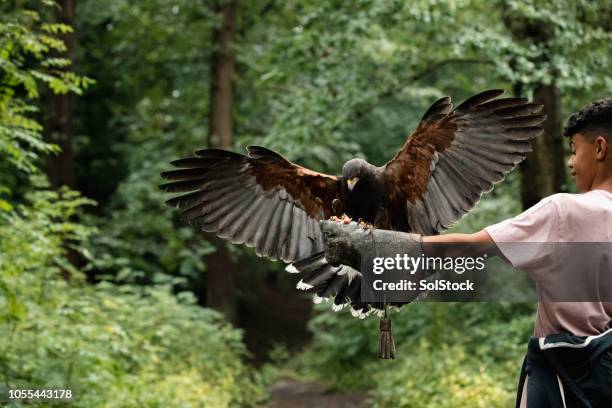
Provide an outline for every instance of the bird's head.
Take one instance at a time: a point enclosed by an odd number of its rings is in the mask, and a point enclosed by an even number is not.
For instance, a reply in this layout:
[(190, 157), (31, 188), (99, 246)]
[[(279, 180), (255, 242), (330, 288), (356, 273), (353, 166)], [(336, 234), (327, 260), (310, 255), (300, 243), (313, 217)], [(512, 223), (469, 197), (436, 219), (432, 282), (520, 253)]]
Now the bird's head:
[(346, 180), (349, 191), (352, 191), (359, 180), (367, 176), (367, 170), (371, 165), (364, 160), (359, 158), (355, 158), (348, 161), (343, 165), (342, 172), (342, 176), (344, 180)]

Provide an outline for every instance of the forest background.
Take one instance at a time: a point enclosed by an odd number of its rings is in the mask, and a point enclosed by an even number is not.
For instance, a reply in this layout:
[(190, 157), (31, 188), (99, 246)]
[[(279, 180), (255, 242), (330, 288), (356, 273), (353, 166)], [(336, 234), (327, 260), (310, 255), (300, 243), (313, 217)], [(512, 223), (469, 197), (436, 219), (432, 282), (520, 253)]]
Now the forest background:
[(452, 0), (262, 1), (123, 0), (0, 0), (0, 384), (8, 388), (71, 387), (75, 393), (74, 407), (195, 406), (254, 406), (269, 402), (268, 385), (282, 377), (321, 382), (334, 391), (367, 393), (374, 406), (437, 407), (472, 406), (503, 407), (512, 405), (525, 344), (534, 327), (534, 303), (424, 303), (409, 305), (393, 317), (399, 357), (393, 361), (377, 360), (377, 319), (355, 320), (348, 311), (333, 313), (325, 303), (314, 308), (310, 299), (294, 290), (295, 281), (279, 264), (257, 258), (252, 250), (226, 245), (181, 223), (164, 201), (159, 173), (169, 169), (169, 162), (202, 147), (219, 147), (242, 152), (247, 144), (264, 145), (309, 168), (336, 174), (345, 160), (357, 156), (381, 165), (399, 148), (429, 104), (442, 95), (451, 95), (456, 102), (484, 89), (497, 88), (544, 103), (547, 122), (532, 154), (452, 229), (471, 232), (514, 215), (554, 192), (573, 191), (564, 164), (568, 151), (560, 132), (566, 117), (586, 103), (612, 94), (610, 47), (612, 43), (612, 4), (582, 0)]

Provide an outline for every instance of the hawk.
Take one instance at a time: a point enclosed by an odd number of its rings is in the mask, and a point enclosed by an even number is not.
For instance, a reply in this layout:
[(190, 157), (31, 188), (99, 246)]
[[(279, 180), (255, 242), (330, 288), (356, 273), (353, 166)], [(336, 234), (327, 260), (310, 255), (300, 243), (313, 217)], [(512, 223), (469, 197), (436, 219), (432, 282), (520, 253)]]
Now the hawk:
[[(542, 105), (531, 103), (525, 98), (500, 98), (503, 90), (489, 90), (473, 96), (454, 108), (449, 97), (438, 98), (425, 113), (416, 128), (396, 154), (384, 165), (376, 166), (358, 158), (346, 161), (339, 176), (324, 174), (303, 167), (264, 147), (248, 146), (248, 155), (217, 149), (196, 150), (193, 156), (173, 161), (175, 169), (161, 174), (169, 182), (160, 186), (163, 191), (182, 194), (168, 200), (167, 204), (179, 208), (183, 220), (233, 243), (254, 247), (258, 255), (291, 263), (308, 257), (308, 267), (297, 287), (316, 294), (315, 301), (333, 297), (335, 310), (349, 304), (357, 316), (377, 308), (360, 301), (360, 273), (346, 266), (333, 267), (325, 262), (319, 221), (346, 214), (352, 219), (360, 219), (378, 228), (429, 235), (437, 234), (448, 228), (474, 207), (484, 192), (488, 192), (531, 151), (530, 140), (542, 133)], [(300, 272), (299, 262), (287, 269), (291, 272)]]

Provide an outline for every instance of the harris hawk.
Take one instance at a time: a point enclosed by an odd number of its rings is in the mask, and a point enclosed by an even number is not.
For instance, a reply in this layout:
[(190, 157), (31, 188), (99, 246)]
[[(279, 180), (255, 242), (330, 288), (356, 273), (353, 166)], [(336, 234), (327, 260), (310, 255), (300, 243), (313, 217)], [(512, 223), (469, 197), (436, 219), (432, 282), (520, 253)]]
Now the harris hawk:
[[(484, 192), (488, 192), (531, 151), (530, 140), (542, 133), (542, 105), (531, 103), (525, 98), (500, 98), (503, 90), (489, 90), (472, 96), (454, 109), (449, 96), (438, 99), (424, 114), (418, 125), (398, 152), (383, 166), (375, 166), (362, 159), (353, 159), (345, 162), (340, 176), (319, 173), (291, 162), (277, 153), (263, 147), (248, 146), (248, 155), (217, 149), (196, 150), (193, 156), (173, 161), (175, 169), (161, 174), (169, 182), (159, 187), (164, 191), (181, 194), (168, 200), (167, 204), (179, 208), (183, 220), (233, 243), (254, 247), (258, 255), (293, 263), (286, 270), (304, 274), (296, 288), (315, 293), (315, 303), (324, 298), (332, 298), (334, 311), (350, 304), (353, 315), (362, 317), (381, 306), (360, 301), (360, 272), (345, 265), (334, 267), (326, 263), (319, 221), (344, 214), (353, 219), (360, 219), (378, 228), (429, 235), (437, 234), (446, 229), (474, 207)], [(301, 268), (299, 259), (308, 259), (308, 268)]]

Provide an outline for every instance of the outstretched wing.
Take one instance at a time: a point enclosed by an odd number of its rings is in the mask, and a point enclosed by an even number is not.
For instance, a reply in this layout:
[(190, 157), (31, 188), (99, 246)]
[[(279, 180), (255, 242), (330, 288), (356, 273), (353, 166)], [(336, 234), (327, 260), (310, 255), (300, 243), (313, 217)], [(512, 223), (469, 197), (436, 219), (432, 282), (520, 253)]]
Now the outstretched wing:
[(390, 214), (405, 217), (411, 232), (434, 234), (449, 227), (477, 203), (483, 192), (487, 192), (531, 151), (530, 139), (542, 133), (540, 125), (546, 118), (540, 114), (543, 105), (530, 103), (524, 98), (496, 98), (503, 94), (503, 90), (489, 90), (473, 96), (454, 109), (448, 96), (435, 102), (424, 115), (418, 126), (401, 149), (385, 166), (384, 172), (387, 184)]
[(262, 147), (248, 146), (249, 156), (218, 149), (207, 149), (195, 151), (195, 156), (171, 162), (178, 169), (162, 173), (162, 177), (172, 181), (159, 187), (166, 192), (187, 192), (167, 201), (167, 204), (181, 209), (182, 218), (190, 223), (230, 241), (254, 247), (258, 255), (291, 262), (308, 256), (323, 249), (318, 220), (329, 218), (332, 214), (333, 199), (340, 198), (339, 177), (314, 172), (290, 162), (278, 154)]
[[(319, 253), (295, 262), (287, 267), (287, 271), (300, 273), (302, 277), (296, 288), (314, 294), (314, 303), (320, 303), (324, 300), (331, 303), (332, 310), (336, 311), (349, 307), (353, 316), (363, 318), (372, 313), (380, 313), (384, 308), (385, 304), (381, 302), (368, 302), (361, 298), (362, 292), (361, 288), (363, 275), (358, 271), (346, 265), (335, 267), (326, 262), (324, 253)], [(407, 303), (391, 302), (386, 303), (390, 305), (400, 307)], [(413, 298), (417, 297), (418, 293), (416, 291)]]

